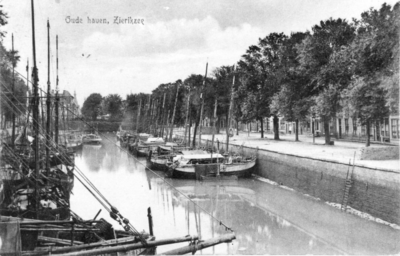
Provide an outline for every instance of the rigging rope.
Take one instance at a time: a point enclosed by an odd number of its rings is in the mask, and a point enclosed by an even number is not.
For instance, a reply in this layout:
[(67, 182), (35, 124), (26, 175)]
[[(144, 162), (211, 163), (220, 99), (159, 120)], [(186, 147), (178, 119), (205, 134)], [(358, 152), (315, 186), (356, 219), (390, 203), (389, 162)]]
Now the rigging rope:
[[(133, 234), (138, 235), (142, 242), (142, 243), (146, 244), (147, 243), (140, 233), (136, 229), (129, 221), (127, 218), (123, 217), (121, 213), (108, 201), (94, 185), (83, 173), (76, 165), (74, 169), (78, 171), (77, 172), (99, 195), (105, 201), (109, 204), (110, 208), (109, 208), (97, 197), (94, 194), (79, 178), (79, 177), (75, 175), (75, 171), (74, 174), (76, 178), (88, 189), (90, 193), (92, 193), (102, 206), (109, 212), (111, 217), (119, 223), (127, 232), (130, 229)], [(51, 148), (45, 144), (43, 145), (48, 148), (54, 153), (54, 152), (59, 153), (61, 157), (63, 157), (68, 161), (70, 160), (69, 159), (65, 154), (64, 152), (60, 152), (57, 148), (58, 147), (52, 148)], [(46, 134), (42, 128), (42, 132), (38, 131), (41, 135)], [(23, 116), (26, 115), (20, 109), (20, 111)], [(50, 143), (51, 141), (54, 145), (55, 144), (52, 138), (51, 137)], [(7, 100), (7, 95), (3, 93), (5, 96)], [(124, 225), (121, 223), (123, 223), (127, 226), (122, 226)]]
[[(222, 221), (213, 216), (214, 215), (210, 213), (202, 207), (196, 203), (190, 198), (182, 192), (176, 188), (170, 183), (165, 180), (165, 177), (163, 177), (158, 174), (146, 166), (142, 163), (135, 157), (126, 150), (123, 148), (113, 143), (113, 145), (114, 145), (123, 151), (124, 151), (130, 156), (142, 165), (146, 169), (148, 170), (158, 177), (163, 180), (164, 184), (165, 183), (173, 189), (175, 190), (186, 198), (197, 207), (207, 214), (213, 219), (219, 223), (220, 225), (225, 227), (226, 231), (230, 231), (233, 232), (233, 230), (222, 222)], [(76, 118), (78, 118), (92, 129), (96, 129), (94, 127), (81, 117), (80, 117), (73, 112), (67, 108), (67, 111), (71, 112)], [(97, 188), (93, 187), (96, 191), (111, 207), (111, 209), (115, 209), (117, 211), (105, 198), (101, 194), (97, 189)], [(101, 136), (110, 142), (114, 142), (112, 140), (105, 136)], [(21, 77), (25, 77), (23, 75), (16, 71), (16, 73), (20, 75)], [(37, 88), (42, 91), (44, 91), (40, 88)], [(62, 106), (64, 104), (60, 102)], [(32, 83), (31, 81), (28, 82)], [(43, 93), (47, 94), (46, 92)]]

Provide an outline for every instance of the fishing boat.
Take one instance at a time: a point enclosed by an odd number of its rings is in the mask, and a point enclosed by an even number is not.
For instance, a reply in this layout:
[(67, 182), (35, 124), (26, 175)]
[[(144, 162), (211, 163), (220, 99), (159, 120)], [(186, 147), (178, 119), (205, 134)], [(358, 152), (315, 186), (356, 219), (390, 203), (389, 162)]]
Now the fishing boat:
[[(67, 148), (73, 152), (75, 152), (82, 149), (83, 145), (82, 138), (83, 137), (76, 132), (73, 131), (66, 135), (66, 139), (65, 144)], [(63, 144), (62, 142), (61, 144)]]
[(139, 143), (145, 146), (156, 146), (163, 145), (165, 144), (165, 140), (163, 138), (155, 137), (150, 137), (145, 140), (139, 140)]
[(82, 140), (83, 144), (101, 144), (102, 140), (102, 139), (99, 135), (94, 133), (89, 133), (91, 134), (87, 134), (82, 137)]
[(176, 143), (170, 142), (168, 142), (164, 145), (160, 145), (158, 146), (156, 151), (153, 151), (149, 152), (148, 161), (148, 167), (154, 170), (168, 171), (168, 166), (173, 163), (173, 158), (177, 156), (178, 155), (182, 154), (182, 151), (188, 151), (191, 149), (188, 147), (186, 147)]
[(173, 178), (196, 179), (205, 179), (208, 177), (233, 176), (238, 178), (243, 177), (249, 177), (256, 162), (255, 157), (230, 156), (205, 152), (197, 154), (190, 151), (183, 151), (183, 155), (178, 155), (173, 159), (173, 163), (169, 166), (168, 175)]

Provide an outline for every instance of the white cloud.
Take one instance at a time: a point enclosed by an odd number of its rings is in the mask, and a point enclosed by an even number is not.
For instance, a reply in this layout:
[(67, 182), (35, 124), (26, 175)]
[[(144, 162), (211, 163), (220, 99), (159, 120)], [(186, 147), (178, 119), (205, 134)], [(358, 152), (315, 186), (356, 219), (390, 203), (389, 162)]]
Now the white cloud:
[(90, 59), (85, 60), (85, 65), (96, 67), (95, 69), (84, 68), (83, 64), (75, 68), (86, 70), (79, 79), (97, 85), (90, 90), (97, 91), (102, 91), (104, 95), (111, 93), (120, 92), (122, 96), (130, 92), (149, 92), (162, 83), (171, 82), (188, 77), (191, 73), (203, 74), (207, 57), (209, 62), (209, 75), (213, 68), (223, 65), (231, 65), (237, 62), (251, 44), (255, 44), (262, 33), (259, 28), (255, 28), (248, 24), (244, 24), (239, 27), (229, 27), (223, 30), (214, 18), (208, 17), (202, 20), (196, 19), (191, 20), (183, 19), (176, 19), (166, 22), (159, 22), (139, 27), (125, 25), (120, 27), (120, 31), (110, 34), (95, 32), (83, 40), (82, 52), (92, 55)]

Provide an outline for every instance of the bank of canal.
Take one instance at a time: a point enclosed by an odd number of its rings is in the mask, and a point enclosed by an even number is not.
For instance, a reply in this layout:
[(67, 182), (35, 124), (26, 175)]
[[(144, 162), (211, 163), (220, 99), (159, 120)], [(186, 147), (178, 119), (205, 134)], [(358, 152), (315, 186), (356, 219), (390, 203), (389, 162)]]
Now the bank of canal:
[[(203, 183), (190, 180), (165, 179), (162, 172), (153, 173), (144, 169), (145, 159), (136, 160), (110, 142), (105, 140), (102, 146), (84, 146), (83, 150), (76, 158), (76, 163), (100, 190), (133, 224), (139, 230), (148, 230), (147, 216), (147, 208), (151, 207), (153, 214), (155, 235), (159, 238), (184, 235), (199, 235), (205, 239), (215, 237), (228, 232), (219, 222), (214, 220), (211, 215), (233, 229), (237, 238), (231, 244), (223, 244), (204, 250), (202, 254), (397, 254), (400, 250), (398, 243), (400, 239), (400, 231), (388, 226), (366, 220), (350, 214), (346, 214), (320, 200), (311, 199), (298, 192), (265, 182), (261, 179), (256, 178), (220, 183), (211, 182)], [(80, 184), (76, 182), (71, 201), (72, 209), (84, 218), (92, 218), (101, 207)], [(182, 246), (178, 244), (159, 247), (158, 253)], [(99, 217), (113, 221), (104, 210)], [(173, 187), (169, 186), (166, 182), (171, 183)]]

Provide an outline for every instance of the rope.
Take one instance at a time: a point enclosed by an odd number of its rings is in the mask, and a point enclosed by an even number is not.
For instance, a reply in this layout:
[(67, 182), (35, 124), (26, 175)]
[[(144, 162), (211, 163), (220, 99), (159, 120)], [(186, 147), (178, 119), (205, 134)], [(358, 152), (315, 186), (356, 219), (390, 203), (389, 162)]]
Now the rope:
[[(225, 227), (226, 231), (229, 231), (234, 232), (231, 228), (226, 225), (220, 220), (215, 217), (210, 213), (202, 207), (196, 203), (186, 195), (182, 192), (176, 188), (170, 183), (165, 180), (165, 177), (163, 177), (158, 174), (139, 161), (136, 162), (138, 162), (148, 170), (150, 171), (158, 177), (162, 179), (164, 183), (165, 183), (173, 189), (175, 190), (186, 198), (194, 205), (210, 216), (213, 220), (218, 222), (219, 224), (220, 225)], [(78, 118), (83, 122), (90, 127), (94, 129), (94, 127), (83, 119), (78, 116), (70, 110), (67, 107), (67, 111), (70, 111), (74, 116)], [(114, 145), (123, 151), (124, 151), (135, 160), (139, 160), (137, 158), (132, 155), (125, 149), (119, 146), (114, 143), (111, 143)], [(107, 203), (111, 206), (112, 206), (101, 194), (97, 189), (98, 188), (94, 188)], [(110, 142), (114, 142), (112, 140), (105, 136), (101, 136)], [(23, 77), (25, 77), (23, 75), (18, 72), (17, 73)], [(43, 91), (40, 87), (39, 89)], [(61, 105), (63, 105), (62, 102)]]
[[(123, 217), (115, 207), (111, 205), (111, 204), (101, 193), (88, 178), (84, 175), (82, 171), (80, 171), (78, 167), (75, 166), (75, 168), (79, 174), (99, 195), (105, 201), (110, 205), (110, 208), (108, 207), (96, 196), (94, 194), (79, 178), (79, 177), (75, 175), (74, 171), (74, 176), (80, 181), (99, 202), (110, 214), (112, 218), (114, 218), (120, 225), (124, 225), (120, 222), (122, 222), (127, 225), (128, 229), (131, 229), (131, 231), (139, 236), (142, 242), (142, 243), (146, 244), (145, 240), (142, 236), (136, 229), (129, 221), (129, 220)], [(57, 150), (57, 148), (51, 148), (45, 144), (45, 147), (49, 148), (53, 153), (59, 151), (57, 152), (69, 162), (69, 158), (65, 157), (64, 153)], [(26, 115), (21, 111), (20, 109), (21, 115)], [(42, 132), (41, 135), (45, 134), (46, 136), (46, 132)], [(51, 138), (50, 142), (54, 143), (55, 144)], [(127, 232), (127, 228), (124, 227)], [(7, 97), (6, 94), (5, 97)]]

